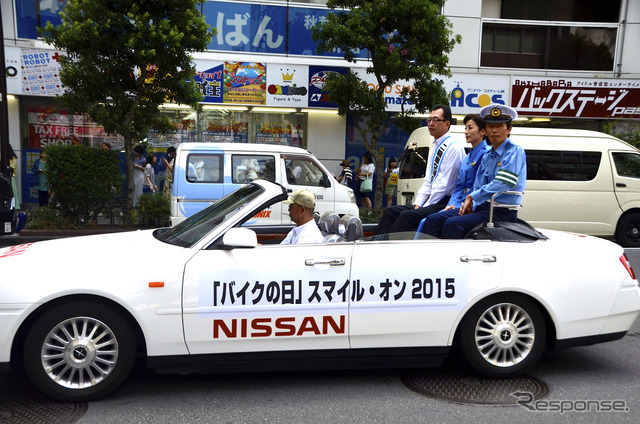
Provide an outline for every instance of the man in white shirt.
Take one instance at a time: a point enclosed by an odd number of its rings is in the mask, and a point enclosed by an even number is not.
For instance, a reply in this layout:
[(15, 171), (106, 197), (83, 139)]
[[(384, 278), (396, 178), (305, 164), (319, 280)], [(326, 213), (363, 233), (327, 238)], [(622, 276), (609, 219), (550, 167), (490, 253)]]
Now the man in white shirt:
[(438, 104), (432, 108), (428, 122), (428, 129), (434, 140), (429, 153), (424, 181), (415, 198), (412, 206), (406, 205), (398, 205), (387, 208), (374, 234), (378, 235), (405, 231), (415, 231), (422, 219), (445, 208), (455, 187), (461, 162), (466, 155), (463, 144), (457, 140), (453, 140), (449, 132), (452, 119), (450, 106)]
[(315, 198), (312, 192), (306, 189), (297, 190), (292, 194), (282, 204), (289, 204), (289, 215), (291, 219), (296, 225), (287, 235), (281, 243), (282, 244), (322, 243), (323, 237), (313, 217), (315, 205)]

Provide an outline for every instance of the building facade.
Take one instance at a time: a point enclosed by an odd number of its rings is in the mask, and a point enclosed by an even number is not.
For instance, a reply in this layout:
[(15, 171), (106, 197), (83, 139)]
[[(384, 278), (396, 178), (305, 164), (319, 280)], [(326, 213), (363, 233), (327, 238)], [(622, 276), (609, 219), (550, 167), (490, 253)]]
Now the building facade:
[[(462, 38), (448, 59), (453, 77), (444, 78), (454, 115), (463, 116), (493, 102), (512, 105), (524, 119), (518, 125), (545, 125), (603, 130), (606, 122), (613, 122), (620, 127), (637, 129), (640, 118), (640, 57), (633, 48), (640, 37), (640, 0), (613, 0), (605, 4), (591, 0), (448, 0), (442, 11)], [(161, 112), (172, 117), (177, 133), (165, 136), (151, 129), (147, 138), (158, 151), (185, 141), (278, 143), (304, 147), (314, 153), (331, 170), (339, 171), (338, 163), (346, 157), (357, 165), (365, 149), (349, 117), (340, 117), (322, 89), (326, 73), (354, 70), (371, 83), (363, 70), (369, 65), (364, 51), (356, 64), (346, 62), (339, 53), (318, 57), (310, 31), (330, 13), (322, 0), (308, 2), (211, 0), (201, 5), (208, 24), (218, 30), (205, 52), (194, 55), (197, 72), (196, 81), (205, 98), (198, 110), (171, 104), (164, 105)], [(122, 147), (121, 138), (109, 136), (82, 114), (69, 114), (55, 98), (63, 89), (57, 76), (59, 53), (38, 39), (36, 28), (48, 21), (59, 22), (58, 12), (64, 8), (64, 0), (0, 0), (3, 23), (11, 145), (19, 157), (19, 184), (22, 203), (35, 202), (34, 177), (29, 170), (40, 149), (50, 144), (86, 144), (97, 146), (106, 141), (116, 148)], [(385, 157), (399, 156), (409, 135), (393, 127), (378, 144)], [(388, 111), (399, 111), (398, 93), (407, 82), (395, 86), (387, 96)]]

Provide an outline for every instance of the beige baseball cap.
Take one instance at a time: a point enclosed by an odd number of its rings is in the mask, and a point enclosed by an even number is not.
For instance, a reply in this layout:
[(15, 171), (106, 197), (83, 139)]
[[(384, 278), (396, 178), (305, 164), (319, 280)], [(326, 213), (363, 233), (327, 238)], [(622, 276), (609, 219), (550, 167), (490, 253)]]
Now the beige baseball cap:
[(302, 190), (297, 190), (290, 195), (288, 199), (282, 202), (284, 204), (291, 204), (295, 203), (305, 207), (311, 209), (315, 208), (315, 198), (312, 192), (307, 189), (300, 189)]

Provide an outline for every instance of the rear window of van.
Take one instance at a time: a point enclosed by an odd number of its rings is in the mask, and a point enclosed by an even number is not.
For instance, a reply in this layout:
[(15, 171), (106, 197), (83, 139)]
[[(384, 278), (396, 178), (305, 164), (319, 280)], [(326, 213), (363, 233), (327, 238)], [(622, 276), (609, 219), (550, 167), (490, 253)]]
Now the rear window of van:
[(554, 151), (526, 150), (527, 162), (527, 180), (545, 180), (568, 181), (589, 181), (594, 179), (599, 169), (602, 155), (601, 152), (571, 151)]

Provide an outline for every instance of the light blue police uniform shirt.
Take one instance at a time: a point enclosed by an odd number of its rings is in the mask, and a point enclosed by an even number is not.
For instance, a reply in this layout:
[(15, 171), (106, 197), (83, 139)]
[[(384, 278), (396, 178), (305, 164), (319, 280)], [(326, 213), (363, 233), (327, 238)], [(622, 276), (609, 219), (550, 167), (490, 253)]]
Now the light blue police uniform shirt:
[(464, 201), (468, 193), (474, 186), (477, 172), (480, 167), (482, 157), (490, 149), (485, 140), (483, 140), (471, 150), (463, 160), (461, 164), (456, 185), (449, 201), (448, 206), (460, 207)]
[[(477, 173), (473, 191), (471, 193), (475, 206), (490, 200), (493, 194), (505, 191), (517, 191), (524, 192), (526, 184), (526, 155), (524, 149), (507, 138), (498, 148), (489, 150), (483, 157)], [(521, 204), (522, 199), (522, 195), (500, 194), (495, 197), (496, 202), (517, 205)]]

